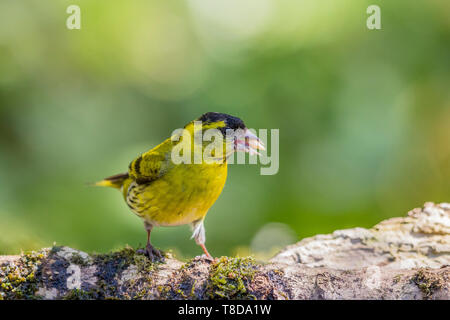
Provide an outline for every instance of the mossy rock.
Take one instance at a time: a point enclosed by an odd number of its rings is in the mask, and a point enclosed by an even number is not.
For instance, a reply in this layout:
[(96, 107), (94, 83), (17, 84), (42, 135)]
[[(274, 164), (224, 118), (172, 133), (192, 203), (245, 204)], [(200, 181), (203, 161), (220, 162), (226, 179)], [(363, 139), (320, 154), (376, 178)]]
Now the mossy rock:
[(424, 269), (419, 269), (415, 275), (413, 276), (412, 280), (419, 288), (422, 292), (424, 299), (430, 299), (433, 297), (433, 293), (441, 288), (442, 288), (442, 279), (436, 276), (431, 272), (427, 271)]
[(15, 299), (39, 299), (40, 297), (35, 294), (37, 290), (40, 271), (40, 267), (42, 260), (48, 255), (49, 249), (44, 249), (40, 251), (33, 251), (22, 254), (17, 262), (5, 264), (0, 267), (0, 299), (2, 300), (6, 299), (10, 300)]
[(248, 283), (251, 282), (259, 267), (255, 262), (255, 260), (251, 257), (239, 258), (241, 257), (222, 257), (212, 264), (210, 271), (209, 279), (206, 290), (207, 296), (212, 299), (257, 299), (254, 295), (250, 294), (247, 288)]

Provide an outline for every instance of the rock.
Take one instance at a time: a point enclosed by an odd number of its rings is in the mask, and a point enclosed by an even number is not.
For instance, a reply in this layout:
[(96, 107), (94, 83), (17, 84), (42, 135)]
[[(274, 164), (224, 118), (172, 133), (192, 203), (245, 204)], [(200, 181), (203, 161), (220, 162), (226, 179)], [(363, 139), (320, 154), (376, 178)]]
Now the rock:
[(322, 267), (346, 270), (365, 268), (373, 266), (395, 269), (430, 268), (439, 268), (445, 265), (450, 265), (450, 205), (445, 203), (438, 205), (426, 203), (423, 209), (415, 209), (409, 212), (407, 217), (390, 219), (383, 221), (370, 229), (356, 228), (336, 231), (328, 235), (319, 235), (305, 239), (288, 247), (271, 259), (271, 263), (281, 263), (301, 265), (307, 267)]
[(258, 263), (252, 258), (221, 257), (212, 261), (198, 256), (185, 264), (168, 255), (160, 262), (152, 263), (143, 255), (128, 247), (116, 252), (105, 254), (90, 254), (66, 247), (55, 247), (16, 256), (0, 256), (0, 299), (450, 299), (450, 205), (426, 203), (424, 207), (410, 211), (406, 217), (385, 220), (370, 229), (358, 228), (336, 231), (328, 235), (318, 235), (301, 241), (284, 249), (267, 263)]

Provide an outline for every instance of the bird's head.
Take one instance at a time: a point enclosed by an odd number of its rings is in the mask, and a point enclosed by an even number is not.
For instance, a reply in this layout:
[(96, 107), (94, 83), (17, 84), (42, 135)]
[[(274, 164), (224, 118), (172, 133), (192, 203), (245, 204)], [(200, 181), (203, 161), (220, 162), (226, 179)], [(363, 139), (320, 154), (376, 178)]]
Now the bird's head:
[(220, 131), (223, 136), (223, 141), (227, 146), (227, 150), (247, 152), (251, 154), (258, 154), (258, 150), (265, 150), (264, 146), (260, 139), (247, 128), (241, 119), (227, 114), (214, 112), (209, 112), (204, 114), (194, 121), (202, 121), (202, 131), (205, 131), (209, 129), (216, 129)]

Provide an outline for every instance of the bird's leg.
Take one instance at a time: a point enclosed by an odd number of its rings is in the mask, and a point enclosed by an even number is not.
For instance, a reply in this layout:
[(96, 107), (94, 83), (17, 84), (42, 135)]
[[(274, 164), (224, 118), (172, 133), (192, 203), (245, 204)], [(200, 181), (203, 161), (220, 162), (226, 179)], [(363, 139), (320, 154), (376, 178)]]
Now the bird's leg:
[(152, 246), (150, 240), (151, 231), (153, 227), (152, 225), (146, 222), (144, 223), (147, 233), (147, 242), (145, 250), (145, 253), (149, 258), (152, 262), (156, 261), (156, 257), (160, 259), (162, 258), (162, 255), (160, 251)]
[(205, 246), (206, 237), (205, 235), (205, 231), (203, 223), (203, 220), (199, 220), (194, 222), (191, 226), (193, 230), (193, 233), (192, 238), (194, 238), (196, 242), (202, 249), (208, 259), (213, 260), (212, 256), (209, 253)]
[(212, 257), (209, 253), (205, 245), (203, 244), (199, 244), (203, 250), (206, 256), (210, 259), (212, 259)]

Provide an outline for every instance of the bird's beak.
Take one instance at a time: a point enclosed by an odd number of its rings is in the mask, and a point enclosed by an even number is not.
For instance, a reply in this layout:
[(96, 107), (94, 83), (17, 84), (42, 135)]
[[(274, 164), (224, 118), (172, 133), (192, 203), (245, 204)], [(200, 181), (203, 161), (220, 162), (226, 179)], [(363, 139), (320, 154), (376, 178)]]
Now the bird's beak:
[(246, 128), (244, 132), (243, 130), (243, 134), (239, 134), (235, 136), (234, 145), (235, 143), (235, 151), (242, 151), (250, 153), (250, 155), (261, 154), (256, 150), (265, 150), (264, 144), (262, 142), (258, 137), (249, 130), (247, 129)]

